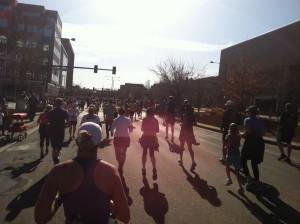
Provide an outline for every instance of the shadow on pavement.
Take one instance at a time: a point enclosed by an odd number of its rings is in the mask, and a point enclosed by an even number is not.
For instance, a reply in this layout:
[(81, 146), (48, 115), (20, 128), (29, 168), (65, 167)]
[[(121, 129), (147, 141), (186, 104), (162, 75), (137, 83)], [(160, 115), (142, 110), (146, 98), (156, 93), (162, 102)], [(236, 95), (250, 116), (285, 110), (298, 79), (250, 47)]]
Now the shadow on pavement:
[(26, 190), (14, 198), (8, 205), (6, 209), (6, 210), (10, 212), (5, 216), (5, 221), (13, 221), (19, 214), (22, 210), (31, 207), (35, 206), (39, 193), (43, 185), (46, 176), (45, 176), (37, 182)]
[(180, 154), (181, 149), (179, 148), (181, 147), (173, 142), (170, 142), (169, 140), (167, 141), (170, 151), (174, 153)]
[(260, 182), (260, 188), (259, 192), (250, 192), (256, 195), (256, 199), (267, 208), (270, 212), (270, 214), (266, 213), (264, 208), (259, 207), (256, 203), (251, 201), (246, 195), (237, 195), (231, 191), (227, 191), (232, 195), (241, 201), (257, 219), (263, 223), (272, 223), (276, 224), (287, 223), (293, 224), (299, 223), (300, 217), (300, 213), (289, 205), (282, 201), (279, 197), (279, 193), (277, 189), (270, 185), (265, 183)]
[(13, 139), (13, 138), (8, 139), (4, 136), (1, 136), (0, 139), (0, 147), (3, 147), (9, 144), (17, 141), (17, 139)]
[(107, 138), (103, 139), (100, 143), (99, 148), (104, 148), (109, 146), (113, 143), (111, 143), (112, 139), (105, 139)]
[(140, 189), (140, 195), (143, 196), (144, 200), (144, 208), (147, 214), (154, 218), (154, 222), (160, 224), (164, 224), (165, 222), (165, 214), (167, 213), (168, 209), (168, 202), (163, 193), (159, 192), (158, 184), (156, 183), (153, 184), (153, 188), (150, 188), (148, 181), (146, 177), (147, 176), (143, 176), (143, 182), (144, 186)]
[(38, 166), (39, 164), (42, 160), (42, 158), (40, 158), (38, 159), (33, 161), (29, 163), (25, 163), (23, 166), (12, 170), (11, 175), (12, 173), (12, 178), (15, 178), (20, 176), (25, 173), (30, 173), (34, 171)]
[(211, 186), (208, 185), (206, 180), (200, 178), (200, 177), (197, 173), (193, 171), (192, 173), (196, 175), (194, 177), (183, 167), (185, 166), (181, 166), (183, 170), (184, 173), (186, 174), (188, 182), (192, 185), (195, 190), (201, 197), (201, 198), (206, 199), (214, 206), (217, 207), (221, 206), (221, 202), (219, 198), (216, 190), (215, 187)]
[(129, 206), (131, 206), (133, 202), (133, 201), (129, 194), (130, 190), (127, 185), (124, 177), (123, 174), (120, 174), (121, 179), (123, 187), (128, 203)]
[(20, 176), (25, 173), (30, 173), (34, 171), (38, 166), (40, 162), (41, 162), (43, 157), (29, 163), (26, 163), (22, 166), (17, 168), (13, 167), (7, 167), (0, 170), (0, 172), (8, 170), (11, 170), (11, 178), (16, 178)]

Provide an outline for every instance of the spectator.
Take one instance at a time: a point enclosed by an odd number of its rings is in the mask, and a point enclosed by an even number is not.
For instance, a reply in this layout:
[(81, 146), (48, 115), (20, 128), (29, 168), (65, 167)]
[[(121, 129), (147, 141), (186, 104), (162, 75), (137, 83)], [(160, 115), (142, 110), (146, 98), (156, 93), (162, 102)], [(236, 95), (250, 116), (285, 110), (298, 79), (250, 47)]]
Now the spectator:
[(35, 116), (36, 116), (36, 112), (38, 101), (38, 100), (35, 95), (34, 93), (29, 97), (28, 102), (28, 112), (29, 112), (28, 114), (30, 121), (33, 121)]
[[(294, 136), (296, 127), (297, 127), (297, 116), (295, 112), (293, 112), (292, 104), (288, 102), (285, 106), (285, 111), (281, 114), (279, 124), (277, 135), (277, 143), (281, 154), (278, 160), (284, 160), (289, 163), (291, 162), (290, 158), (292, 149), (291, 142)], [(283, 147), (282, 142), (286, 143), (287, 147), (287, 156), (285, 155)]]
[(130, 212), (120, 177), (114, 166), (98, 158), (97, 155), (98, 147), (101, 141), (101, 127), (93, 122), (86, 122), (80, 126), (76, 139), (76, 143), (78, 147), (77, 156), (73, 159), (54, 166), (47, 177), (41, 191), (36, 204), (34, 216), (37, 223), (46, 223), (51, 220), (61, 203), (63, 204), (64, 212), (66, 219), (65, 223), (108, 223), (109, 214), (112, 213), (116, 218), (124, 223), (128, 223), (130, 219)]
[(28, 99), (26, 95), (25, 94), (21, 94), (18, 98), (16, 102), (16, 112), (24, 112), (22, 113), (26, 112), (27, 107), (27, 103)]

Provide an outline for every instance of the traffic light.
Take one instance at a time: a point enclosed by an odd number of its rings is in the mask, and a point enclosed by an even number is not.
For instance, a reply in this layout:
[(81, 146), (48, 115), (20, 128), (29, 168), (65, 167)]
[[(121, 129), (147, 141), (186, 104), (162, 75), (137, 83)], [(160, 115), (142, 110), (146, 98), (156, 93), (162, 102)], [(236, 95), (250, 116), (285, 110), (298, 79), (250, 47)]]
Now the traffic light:
[(114, 65), (112, 69), (112, 74), (115, 75), (116, 73), (116, 67)]
[(94, 65), (94, 73), (97, 73), (98, 71), (98, 65)]

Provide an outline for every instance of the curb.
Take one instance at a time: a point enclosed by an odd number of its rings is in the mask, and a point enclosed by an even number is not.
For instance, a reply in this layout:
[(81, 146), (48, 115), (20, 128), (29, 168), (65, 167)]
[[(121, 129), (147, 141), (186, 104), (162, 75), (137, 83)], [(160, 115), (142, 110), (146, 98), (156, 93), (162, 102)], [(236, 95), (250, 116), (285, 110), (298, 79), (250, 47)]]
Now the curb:
[[(202, 128), (213, 131), (221, 133), (221, 131), (217, 127), (204, 124), (196, 123), (198, 124), (193, 126), (197, 127)], [(277, 142), (275, 138), (267, 137), (268, 136), (263, 136), (264, 142), (268, 144), (277, 145)], [(292, 142), (291, 145), (292, 145), (292, 149), (300, 150), (300, 143)]]

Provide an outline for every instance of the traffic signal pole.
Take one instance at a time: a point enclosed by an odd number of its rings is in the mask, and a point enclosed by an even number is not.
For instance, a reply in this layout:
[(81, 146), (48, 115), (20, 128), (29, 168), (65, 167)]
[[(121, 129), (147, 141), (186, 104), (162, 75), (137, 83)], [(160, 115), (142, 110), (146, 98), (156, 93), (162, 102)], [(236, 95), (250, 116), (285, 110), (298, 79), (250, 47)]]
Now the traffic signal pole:
[(81, 69), (90, 69), (94, 70), (94, 73), (97, 73), (99, 69), (100, 70), (107, 71), (112, 71), (113, 76), (115, 73), (116, 75), (116, 67), (114, 66), (113, 65), (112, 69), (108, 69), (98, 68), (98, 65), (94, 65), (94, 67), (89, 67), (73, 66), (66, 66), (55, 65), (51, 66), (52, 68), (67, 69), (74, 69), (72, 68)]

